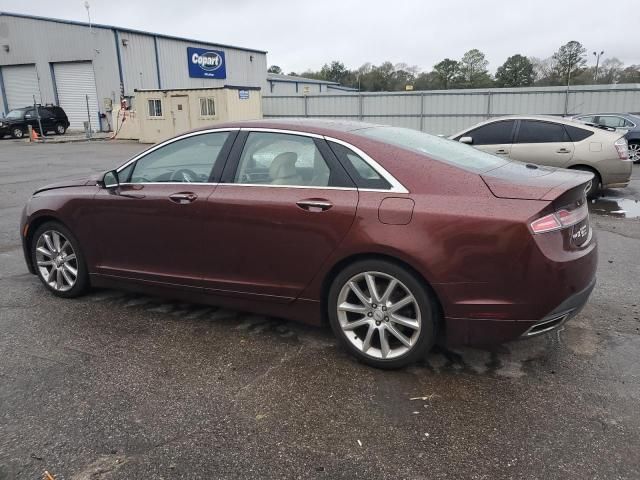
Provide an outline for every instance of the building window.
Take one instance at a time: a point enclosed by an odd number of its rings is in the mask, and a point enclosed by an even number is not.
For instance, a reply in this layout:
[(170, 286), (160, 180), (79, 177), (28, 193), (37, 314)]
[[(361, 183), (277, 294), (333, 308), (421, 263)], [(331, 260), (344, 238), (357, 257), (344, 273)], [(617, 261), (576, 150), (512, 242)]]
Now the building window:
[(162, 103), (160, 99), (149, 99), (148, 102), (148, 107), (149, 117), (161, 117), (163, 116), (162, 111)]
[(213, 97), (209, 97), (207, 98), (200, 98), (200, 113), (201, 117), (214, 117), (216, 113), (215, 110), (215, 102)]

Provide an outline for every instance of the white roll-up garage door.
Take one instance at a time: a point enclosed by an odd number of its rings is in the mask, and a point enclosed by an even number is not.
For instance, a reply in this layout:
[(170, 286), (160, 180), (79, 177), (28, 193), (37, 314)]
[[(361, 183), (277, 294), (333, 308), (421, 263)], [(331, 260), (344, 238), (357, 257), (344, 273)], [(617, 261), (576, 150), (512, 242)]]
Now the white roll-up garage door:
[[(84, 121), (90, 120), (93, 131), (99, 130), (98, 104), (93, 66), (91, 62), (54, 63), (54, 73), (59, 105), (66, 111), (70, 124), (70, 129), (84, 129)], [(87, 110), (87, 96), (88, 100), (89, 114)]]
[(40, 92), (35, 65), (29, 65), (7, 66), (2, 67), (2, 73), (5, 91), (9, 110), (19, 108), (26, 107), (34, 103), (33, 98), (35, 94), (36, 102), (41, 103)]

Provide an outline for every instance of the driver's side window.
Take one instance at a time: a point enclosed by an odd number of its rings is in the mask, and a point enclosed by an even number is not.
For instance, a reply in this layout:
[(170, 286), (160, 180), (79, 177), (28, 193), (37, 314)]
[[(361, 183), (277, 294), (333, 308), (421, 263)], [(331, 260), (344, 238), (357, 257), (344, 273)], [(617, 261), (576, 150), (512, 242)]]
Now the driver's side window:
[(209, 182), (213, 167), (219, 156), (225, 142), (229, 136), (229, 132), (214, 132), (195, 135), (172, 142), (151, 152), (136, 161), (132, 168), (128, 167), (120, 172), (120, 183), (153, 183), (157, 182), (202, 183)]

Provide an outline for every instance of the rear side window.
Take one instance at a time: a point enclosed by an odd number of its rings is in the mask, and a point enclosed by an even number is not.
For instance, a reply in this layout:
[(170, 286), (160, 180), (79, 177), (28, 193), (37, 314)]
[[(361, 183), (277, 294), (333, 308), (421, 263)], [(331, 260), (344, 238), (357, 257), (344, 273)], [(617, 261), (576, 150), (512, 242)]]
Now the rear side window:
[(565, 128), (572, 142), (578, 142), (583, 140), (591, 136), (594, 132), (581, 128), (568, 125), (564, 125), (564, 129)]
[(425, 155), (425, 159), (429, 158), (453, 165), (474, 172), (483, 172), (506, 165), (509, 161), (494, 155), (489, 154), (465, 144), (455, 141), (435, 136), (411, 129), (396, 127), (371, 127), (354, 131), (353, 133)]
[(583, 116), (581, 117), (577, 117), (578, 120), (585, 123), (595, 123), (595, 117), (593, 116)]
[(391, 188), (389, 182), (382, 177), (374, 168), (358, 155), (348, 148), (334, 142), (329, 142), (330, 147), (341, 162), (345, 167), (349, 175), (354, 181), (358, 188), (383, 189), (387, 190)]
[(607, 127), (616, 128), (620, 128), (625, 126), (626, 121), (624, 118), (615, 116), (600, 116), (598, 122), (598, 123)]
[(530, 120), (521, 120), (516, 142), (517, 143), (546, 143), (565, 142), (570, 141), (569, 137), (563, 125), (555, 123)]
[(512, 134), (515, 121), (513, 120), (495, 122), (482, 126), (461, 136), (471, 136), (473, 140), (472, 144), (477, 145), (512, 144)]

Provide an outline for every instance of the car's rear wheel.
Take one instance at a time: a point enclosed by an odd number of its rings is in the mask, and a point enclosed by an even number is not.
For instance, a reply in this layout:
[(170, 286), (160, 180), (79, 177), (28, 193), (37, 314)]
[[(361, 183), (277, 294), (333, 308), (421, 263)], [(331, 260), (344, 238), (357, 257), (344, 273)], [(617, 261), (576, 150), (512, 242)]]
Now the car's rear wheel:
[(18, 139), (23, 138), (24, 134), (23, 128), (15, 127), (11, 130), (11, 134), (13, 138), (17, 138)]
[(47, 222), (39, 227), (34, 234), (31, 244), (31, 256), (33, 264), (40, 279), (45, 286), (57, 296), (71, 298), (83, 294), (89, 286), (88, 273), (85, 261), (78, 242), (74, 236), (68, 229), (58, 222)]
[(629, 142), (628, 146), (629, 150), (629, 158), (635, 163), (640, 163), (640, 142)]
[(586, 193), (587, 198), (592, 199), (597, 197), (597, 195), (601, 188), (602, 184), (600, 176), (597, 171), (588, 167), (576, 166), (571, 169), (578, 170), (593, 173), (594, 177), (590, 186)]
[(57, 125), (56, 123), (55, 130), (56, 134), (61, 135), (62, 135), (66, 132), (66, 128), (63, 124), (59, 123)]
[(348, 351), (367, 364), (380, 368), (398, 368), (414, 362), (425, 355), (435, 343), (438, 308), (433, 296), (420, 280), (406, 269), (394, 263), (381, 260), (366, 260), (351, 264), (338, 274), (331, 286), (328, 297), (328, 310), (330, 323), (335, 334)]

